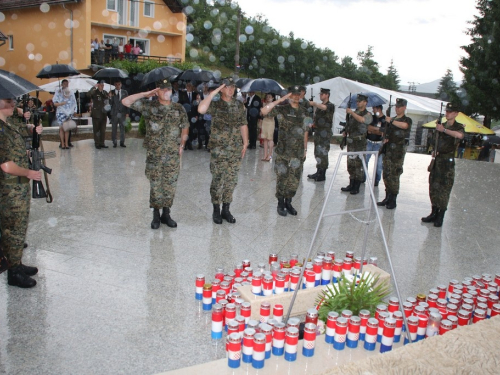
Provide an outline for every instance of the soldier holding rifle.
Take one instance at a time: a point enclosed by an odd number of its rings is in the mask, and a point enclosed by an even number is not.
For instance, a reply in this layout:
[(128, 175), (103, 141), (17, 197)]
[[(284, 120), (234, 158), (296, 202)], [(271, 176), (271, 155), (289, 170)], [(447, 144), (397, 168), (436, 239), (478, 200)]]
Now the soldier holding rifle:
[(386, 117), (386, 134), (384, 138), (384, 147), (385, 153), (383, 161), (383, 177), (386, 190), (386, 196), (382, 201), (377, 203), (378, 206), (384, 206), (388, 209), (393, 209), (397, 206), (396, 201), (400, 186), (400, 176), (403, 172), (403, 167), (406, 150), (405, 149), (405, 140), (410, 131), (412, 123), (412, 119), (405, 115), (407, 104), (407, 100), (400, 98), (396, 98), (396, 117), (391, 119), (390, 115)]
[[(35, 267), (27, 266), (21, 263), (27, 229), (30, 207), (30, 180), (40, 181), (42, 177), (42, 172), (29, 169), (29, 160), (27, 155), (25, 139), (29, 133), (34, 131), (34, 125), (30, 124), (25, 126), (8, 121), (8, 117), (12, 116), (16, 105), (15, 99), (10, 97), (0, 98), (0, 192), (0, 225), (2, 229), (1, 246), (9, 264), (8, 277), (8, 285), (29, 288), (36, 286), (36, 281), (30, 277), (35, 275), (39, 270)], [(36, 129), (37, 134), (41, 133), (43, 128), (40, 124)], [(29, 111), (25, 115), (28, 119)]]
[(444, 215), (447, 208), (452, 187), (453, 187), (455, 174), (454, 169), (455, 163), (454, 159), (455, 151), (460, 140), (464, 138), (464, 125), (454, 120), (459, 112), (458, 105), (449, 102), (446, 106), (446, 122), (441, 124), (439, 119), (436, 123), (436, 129), (434, 137), (438, 137), (436, 149), (433, 151), (434, 163), (431, 164), (429, 178), (429, 192), (432, 208), (431, 214), (426, 217), (421, 218), (421, 221), (427, 223), (433, 222), (435, 227), (441, 227), (443, 223)]

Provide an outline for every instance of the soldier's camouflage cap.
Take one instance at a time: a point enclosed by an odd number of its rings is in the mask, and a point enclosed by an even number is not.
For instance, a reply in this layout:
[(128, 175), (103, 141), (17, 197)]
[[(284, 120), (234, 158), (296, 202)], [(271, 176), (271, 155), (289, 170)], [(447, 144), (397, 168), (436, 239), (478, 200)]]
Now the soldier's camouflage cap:
[(396, 101), (396, 106), (399, 107), (407, 106), (407, 100), (401, 98), (397, 98)]
[(330, 94), (330, 89), (322, 88), (320, 89), (320, 93), (329, 94)]
[(446, 105), (446, 109), (444, 109), (448, 112), (459, 112), (460, 110), (457, 104), (455, 103), (451, 103), (451, 102)]
[(170, 83), (168, 79), (162, 79), (157, 81), (156, 82), (156, 87), (162, 89), (171, 89), (172, 87), (171, 81)]
[(225, 85), (227, 87), (231, 86), (235, 86), (236, 84), (236, 80), (232, 77), (227, 77), (223, 79), (221, 83)]
[(303, 86), (294, 85), (296, 86), (291, 86), (288, 88), (288, 92), (294, 94), (300, 94), (301, 90), (301, 87)]
[(368, 97), (367, 96), (362, 94), (358, 94), (357, 97), (357, 101), (368, 101)]
[(306, 87), (302, 85), (300, 86), (299, 87), (300, 91), (306, 91)]

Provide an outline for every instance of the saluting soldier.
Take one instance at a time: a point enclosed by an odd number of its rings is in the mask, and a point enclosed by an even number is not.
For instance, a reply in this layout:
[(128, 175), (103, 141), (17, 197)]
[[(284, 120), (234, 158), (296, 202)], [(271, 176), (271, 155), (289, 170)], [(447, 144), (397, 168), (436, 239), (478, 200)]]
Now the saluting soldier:
[[(212, 116), (211, 133), (208, 147), (211, 153), (210, 168), (212, 179), (210, 189), (211, 199), (213, 206), (213, 221), (217, 224), (222, 224), (222, 219), (234, 224), (236, 220), (230, 211), (230, 205), (233, 199), (233, 193), (238, 181), (238, 175), (241, 165), (241, 160), (245, 155), (248, 146), (249, 138), (245, 105), (234, 98), (235, 88), (235, 81), (231, 76), (222, 80), (222, 84), (202, 100), (198, 107), (198, 113), (202, 115), (206, 113)], [(220, 206), (222, 202), (222, 212)]]
[[(351, 108), (347, 108), (346, 111), (350, 116), (349, 121), (346, 125), (344, 136), (347, 134), (347, 151), (350, 152), (366, 151), (366, 140), (367, 126), (372, 123), (373, 118), (371, 113), (366, 110), (366, 108), (368, 97), (362, 94), (357, 94), (357, 108), (355, 112)], [(361, 157), (359, 154), (354, 156), (348, 156), (347, 163), (347, 167), (350, 177), (350, 182), (348, 186), (341, 188), (342, 191), (350, 192), (350, 194), (358, 194), (360, 185), (364, 177), (364, 172)]]
[(459, 106), (453, 103), (448, 103), (446, 107), (446, 122), (442, 124), (437, 122), (434, 137), (439, 137), (437, 149), (433, 153), (435, 163), (430, 171), (429, 178), (429, 193), (432, 207), (432, 211), (429, 216), (421, 218), (421, 221), (426, 223), (433, 222), (435, 227), (441, 227), (443, 223), (444, 215), (447, 209), (451, 191), (454, 183), (455, 171), (455, 163), (454, 159), (457, 146), (460, 140), (464, 138), (464, 125), (455, 120), (459, 112)]
[[(153, 210), (153, 219), (151, 223), (151, 229), (158, 229), (161, 222), (172, 228), (177, 227), (177, 223), (170, 217), (170, 210), (173, 203), (180, 166), (180, 161), (189, 132), (189, 123), (185, 109), (181, 104), (172, 102), (172, 87), (168, 79), (156, 82), (157, 89), (128, 96), (121, 101), (123, 105), (141, 113), (146, 123), (146, 133), (143, 144), (147, 151), (145, 173), (150, 182), (150, 206)], [(152, 96), (157, 96), (159, 100), (149, 100)], [(160, 208), (164, 209), (160, 218)]]
[(321, 103), (311, 102), (314, 107), (316, 107), (313, 126), (314, 130), (314, 153), (317, 163), (316, 167), (317, 169), (316, 173), (308, 175), (308, 178), (313, 179), (316, 181), (323, 181), (326, 179), (325, 174), (329, 164), (328, 154), (330, 149), (330, 143), (333, 135), (332, 128), (333, 117), (335, 109), (334, 104), (330, 102), (330, 89), (320, 88), (320, 97)]
[[(32, 267), (22, 264), (22, 257), (28, 223), (31, 197), (29, 180), (40, 181), (42, 176), (41, 171), (30, 170), (25, 139), (34, 131), (34, 125), (30, 124), (26, 125), (8, 120), (8, 117), (12, 116), (16, 103), (15, 98), (1, 98), (0, 103), (0, 225), (2, 232), (0, 244), (9, 265), (8, 276), (8, 285), (29, 288), (36, 286), (36, 281), (30, 277), (36, 275), (38, 271), (37, 267)], [(35, 129), (38, 134), (42, 133), (43, 128), (41, 124)]]
[(93, 127), (95, 145), (96, 149), (107, 148), (109, 147), (105, 145), (105, 136), (107, 120), (107, 113), (111, 108), (109, 102), (109, 96), (108, 92), (104, 90), (104, 81), (99, 81), (96, 85), (89, 90), (88, 94), (92, 101), (92, 110), (91, 114)]
[[(299, 185), (303, 169), (303, 164), (306, 158), (308, 135), (308, 130), (311, 124), (311, 119), (305, 106), (300, 104), (300, 86), (293, 86), (288, 89), (289, 93), (280, 99), (265, 105), (261, 110), (262, 115), (278, 116), (278, 120), (280, 125), (278, 144), (275, 149), (276, 156), (275, 165), (275, 172), (277, 177), (276, 186), (276, 197), (278, 201), (277, 211), (279, 215), (284, 216), (288, 214), (297, 215), (297, 212), (292, 205), (292, 199), (295, 195)], [(288, 104), (277, 106), (276, 105), (288, 99)]]
[(386, 117), (386, 126), (385, 130), (388, 134), (385, 138), (385, 155), (383, 159), (383, 176), (386, 192), (386, 196), (382, 201), (377, 203), (378, 206), (384, 206), (388, 209), (393, 209), (397, 206), (396, 202), (400, 187), (400, 177), (403, 172), (403, 165), (406, 152), (405, 147), (405, 140), (408, 136), (410, 132), (412, 124), (412, 120), (405, 113), (407, 106), (407, 100), (400, 98), (396, 98), (396, 118)]

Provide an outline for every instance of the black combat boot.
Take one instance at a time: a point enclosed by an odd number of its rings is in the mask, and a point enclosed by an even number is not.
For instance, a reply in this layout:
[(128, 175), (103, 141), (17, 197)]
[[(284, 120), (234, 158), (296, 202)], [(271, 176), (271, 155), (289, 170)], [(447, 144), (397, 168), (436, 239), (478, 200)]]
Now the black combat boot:
[(386, 194), (385, 198), (382, 201), (378, 202), (377, 201), (377, 206), (386, 206), (387, 202), (388, 204), (390, 194), (389, 193), (388, 194), (386, 189)]
[(219, 204), (213, 204), (214, 211), (213, 212), (213, 222), (216, 224), (222, 224), (222, 219), (221, 215), (220, 206)]
[(446, 210), (438, 209), (437, 210), (436, 217), (434, 223), (434, 227), (441, 227), (443, 223), (444, 215)]
[(357, 180), (353, 180), (353, 186), (350, 192), (351, 195), (355, 195), (359, 193), (359, 189), (361, 184), (361, 181)]
[(229, 210), (230, 206), (230, 203), (223, 203), (221, 214), (221, 217), (224, 219), (229, 223), (235, 223), (236, 221), (236, 220), (232, 215)]
[(350, 182), (348, 186), (344, 187), (341, 188), (341, 191), (349, 192), (350, 191), (353, 189), (355, 180), (354, 179), (350, 179)]
[(294, 216), (298, 215), (297, 214), (297, 212), (291, 204), (292, 200), (291, 198), (287, 198), (286, 197), (285, 202), (286, 211), (290, 214)]
[(285, 201), (284, 198), (278, 198), (278, 202), (277, 211), (280, 216), (287, 216), (287, 210), (285, 205)]
[(397, 204), (396, 205), (397, 194), (390, 194), (389, 197), (389, 199), (386, 205), (387, 210), (388, 209), (392, 209), (396, 208)]
[(311, 174), (310, 174), (307, 176), (309, 180), (310, 179), (314, 179), (314, 181), (317, 177), (320, 170), (318, 168), (316, 172), (317, 173)]
[(425, 223), (435, 222), (436, 217), (438, 210), (439, 209), (435, 206), (432, 206), (432, 211), (427, 217), (423, 217), (422, 216), (421, 221)]
[(20, 265), (22, 269), (25, 274), (25, 275), (29, 276), (33, 276), (37, 274), (38, 272), (38, 268), (25, 265), (21, 263), (21, 265)]
[(168, 227), (175, 228), (177, 227), (177, 223), (170, 217), (170, 209), (166, 207), (163, 207), (163, 211), (160, 219), (161, 223), (166, 224)]
[(160, 226), (161, 221), (160, 220), (160, 214), (159, 209), (155, 208), (153, 210), (153, 219), (151, 223), (151, 228), (154, 229), (158, 229)]
[(36, 281), (24, 273), (22, 265), (21, 264), (8, 270), (8, 284), (12, 286), (17, 286), (23, 288), (30, 288), (36, 286)]
[(316, 181), (318, 182), (325, 181), (326, 177), (325, 176), (326, 170), (324, 169), (319, 169), (318, 172), (318, 176), (316, 177)]

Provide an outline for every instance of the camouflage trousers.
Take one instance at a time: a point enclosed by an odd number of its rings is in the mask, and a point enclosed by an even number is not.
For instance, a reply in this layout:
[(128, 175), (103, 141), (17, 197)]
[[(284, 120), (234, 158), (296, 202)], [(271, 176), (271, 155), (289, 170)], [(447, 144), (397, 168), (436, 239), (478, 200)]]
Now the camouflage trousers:
[(238, 175), (241, 164), (241, 151), (239, 150), (233, 151), (216, 148), (211, 150), (210, 170), (212, 175), (212, 180), (210, 190), (212, 204), (231, 203), (233, 199), (233, 193), (236, 187), (238, 180)]
[[(355, 155), (357, 156), (347, 156), (347, 169), (351, 179), (362, 181), (365, 177), (362, 163), (361, 156)], [(356, 139), (356, 140), (348, 138), (347, 143), (347, 152), (355, 152), (366, 151), (366, 138)]]
[(0, 184), (0, 226), (2, 230), (2, 235), (0, 241), (4, 254), (9, 263), (10, 267), (14, 267), (20, 264), (22, 258), (24, 245), (28, 224), (31, 198), (30, 193), (31, 191), (29, 182), (28, 183)]
[(429, 193), (432, 206), (436, 206), (438, 209), (445, 210), (447, 209), (448, 204), (451, 192), (454, 182), (455, 172), (454, 168), (455, 164), (454, 158), (441, 158), (437, 157), (435, 160), (435, 164), (433, 169), (429, 175)]
[(329, 163), (328, 155), (330, 148), (330, 143), (332, 136), (331, 129), (317, 129), (314, 134), (314, 152), (315, 158), (317, 163), (316, 168), (325, 170), (328, 169)]
[(274, 167), (277, 178), (276, 185), (276, 198), (293, 198), (295, 195), (299, 185), (302, 176), (304, 159), (293, 158), (291, 159), (280, 157), (278, 154), (275, 161), (275, 167)]
[(387, 151), (383, 159), (383, 178), (385, 187), (388, 194), (399, 194), (400, 184), (400, 177), (403, 172), (403, 168), (405, 153), (404, 148), (402, 152), (390, 153)]
[(148, 155), (146, 165), (146, 175), (150, 182), (150, 207), (153, 208), (160, 209), (164, 207), (170, 208), (172, 206), (175, 194), (177, 181), (179, 175), (180, 163), (178, 155), (164, 157), (163, 160)]

